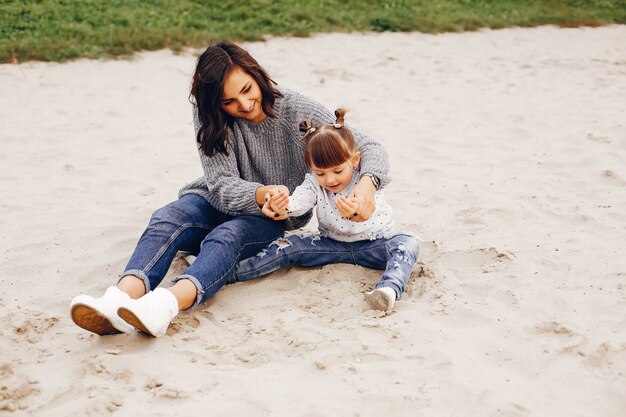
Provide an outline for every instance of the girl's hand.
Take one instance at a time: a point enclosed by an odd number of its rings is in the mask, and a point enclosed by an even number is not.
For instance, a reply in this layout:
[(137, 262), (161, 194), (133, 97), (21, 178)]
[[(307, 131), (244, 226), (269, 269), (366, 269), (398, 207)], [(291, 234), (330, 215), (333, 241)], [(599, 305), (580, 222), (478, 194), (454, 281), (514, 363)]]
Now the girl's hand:
[(278, 221), (283, 220), (289, 217), (288, 213), (280, 214), (273, 211), (270, 206), (269, 197), (269, 192), (268, 195), (268, 201), (264, 203), (263, 207), (261, 208), (261, 212), (265, 215), (273, 220)]
[(281, 191), (289, 195), (289, 191), (287, 187), (283, 185), (266, 185), (260, 187), (256, 189), (256, 193), (255, 197), (257, 205), (261, 208), (267, 200), (265, 198), (268, 193), (272, 196), (280, 195)]
[(376, 189), (370, 178), (363, 175), (348, 197), (351, 199), (355, 198), (358, 203), (358, 215), (350, 218), (350, 220), (357, 222), (362, 222), (368, 220), (372, 215), (376, 209), (374, 196), (375, 196)]
[(356, 198), (347, 199), (346, 197), (340, 196), (336, 203), (339, 213), (342, 217), (350, 219), (358, 212), (359, 204)]
[(269, 202), (267, 198), (266, 198), (272, 211), (280, 215), (284, 215), (286, 212), (289, 200), (289, 191), (287, 187), (281, 185), (277, 187), (269, 192)]
[(280, 185), (273, 186), (262, 187), (267, 190), (264, 196), (264, 202), (261, 208), (261, 212), (268, 217), (276, 221), (283, 220), (289, 217), (287, 211), (289, 191), (287, 187)]

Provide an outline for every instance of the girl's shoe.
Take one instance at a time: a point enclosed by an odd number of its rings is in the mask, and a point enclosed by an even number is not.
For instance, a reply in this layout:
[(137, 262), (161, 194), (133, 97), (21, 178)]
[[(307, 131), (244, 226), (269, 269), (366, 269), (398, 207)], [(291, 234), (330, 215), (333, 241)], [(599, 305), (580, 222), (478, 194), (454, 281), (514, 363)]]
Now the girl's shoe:
[(154, 337), (156, 337), (164, 335), (171, 321), (179, 313), (178, 302), (172, 291), (162, 288), (158, 288), (136, 300), (131, 300), (125, 303), (118, 308), (117, 313), (124, 321), (138, 330)]
[(107, 289), (102, 297), (97, 298), (86, 295), (77, 295), (71, 302), (70, 307), (71, 317), (75, 324), (84, 329), (99, 335), (105, 335), (123, 333), (133, 333), (137, 331), (134, 328), (120, 318), (117, 313), (118, 308), (124, 303), (131, 300), (130, 296), (120, 290), (116, 286), (112, 286)]
[(389, 287), (382, 287), (380, 288), (366, 293), (365, 297), (367, 302), (372, 309), (379, 310), (388, 311), (392, 309), (394, 305), (396, 298), (396, 294), (395, 290)]

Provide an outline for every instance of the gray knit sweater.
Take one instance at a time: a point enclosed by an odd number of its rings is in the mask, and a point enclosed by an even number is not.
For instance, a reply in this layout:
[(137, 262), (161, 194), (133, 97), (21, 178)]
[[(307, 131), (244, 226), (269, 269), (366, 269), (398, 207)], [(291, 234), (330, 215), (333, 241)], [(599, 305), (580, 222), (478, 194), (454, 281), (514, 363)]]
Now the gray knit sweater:
[[(291, 192), (302, 183), (308, 170), (304, 161), (304, 145), (301, 140), (304, 134), (299, 131), (299, 123), (311, 117), (314, 126), (335, 122), (335, 115), (320, 104), (300, 94), (288, 89), (280, 88), (285, 97), (275, 100), (274, 110), (277, 118), (268, 117), (262, 122), (255, 124), (240, 118), (235, 119), (232, 128), (228, 128), (227, 155), (218, 153), (212, 157), (205, 156), (199, 147), (200, 160), (206, 175), (186, 185), (180, 190), (179, 195), (194, 194), (202, 196), (216, 209), (229, 215), (262, 215), (256, 201), (256, 189), (264, 185), (279, 184), (287, 186)], [(379, 178), (382, 188), (390, 181), (389, 175), (388, 155), (383, 146), (358, 131), (352, 130), (358, 147), (361, 153), (361, 174), (370, 173)], [(304, 226), (312, 216), (310, 212), (300, 217), (291, 219), (290, 229)], [(199, 128), (196, 105), (193, 109), (193, 118), (196, 137)]]

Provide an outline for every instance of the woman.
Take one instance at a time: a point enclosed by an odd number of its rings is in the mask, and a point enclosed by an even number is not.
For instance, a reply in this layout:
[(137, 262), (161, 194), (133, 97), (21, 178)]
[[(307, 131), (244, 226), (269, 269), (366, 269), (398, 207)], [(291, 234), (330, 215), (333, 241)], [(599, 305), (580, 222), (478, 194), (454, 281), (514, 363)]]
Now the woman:
[[(323, 106), (293, 91), (277, 87), (253, 57), (240, 47), (229, 42), (221, 42), (207, 48), (198, 59), (191, 89), (195, 132), (204, 176), (182, 188), (178, 200), (159, 209), (154, 213), (117, 285), (108, 288), (102, 298), (80, 295), (71, 300), (71, 316), (76, 325), (99, 335), (141, 331), (156, 337), (165, 333), (172, 318), (181, 310), (190, 308), (210, 298), (224, 285), (235, 281), (234, 270), (239, 260), (255, 255), (287, 230), (304, 226), (310, 219), (311, 213), (292, 219), (275, 221), (262, 215), (261, 208), (269, 197), (287, 193), (282, 184), (291, 192), (303, 181), (307, 170), (304, 160), (304, 147), (299, 130), (299, 121), (310, 118), (317, 124), (331, 123), (334, 119), (333, 114)], [(366, 221), (375, 210), (374, 199), (375, 190), (389, 183), (387, 154), (383, 147), (366, 136), (355, 132), (355, 138), (362, 153), (362, 176), (351, 195), (359, 201), (359, 215), (353, 221)], [(184, 273), (174, 278), (170, 289), (158, 288), (178, 250), (196, 254), (196, 260)]]

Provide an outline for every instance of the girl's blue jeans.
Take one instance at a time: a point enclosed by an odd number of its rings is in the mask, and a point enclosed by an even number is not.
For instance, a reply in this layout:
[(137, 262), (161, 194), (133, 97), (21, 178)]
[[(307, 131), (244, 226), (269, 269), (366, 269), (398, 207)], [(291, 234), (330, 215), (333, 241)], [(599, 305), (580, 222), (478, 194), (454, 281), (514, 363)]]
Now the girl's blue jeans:
[(143, 280), (147, 292), (156, 288), (164, 278), (177, 252), (184, 251), (196, 255), (196, 261), (180, 275), (173, 279), (173, 283), (183, 279), (189, 279), (197, 287), (197, 298), (194, 306), (211, 297), (225, 284), (235, 282), (234, 269), (239, 261), (256, 254), (285, 232), (285, 223), (272, 220), (264, 217), (248, 216), (233, 217), (220, 212), (214, 208), (202, 197), (189, 194), (155, 211), (137, 245), (122, 276), (133, 275)]
[(291, 235), (279, 238), (255, 256), (242, 261), (236, 266), (235, 277), (236, 281), (244, 281), (268, 274), (284, 266), (295, 265), (306, 267), (311, 267), (334, 263), (344, 263), (360, 265), (372, 269), (384, 270), (375, 288), (389, 287), (395, 290), (397, 300), (401, 296), (405, 289), (419, 252), (417, 240), (413, 235), (398, 233), (392, 237), (352, 242), (343, 242), (316, 235)]

